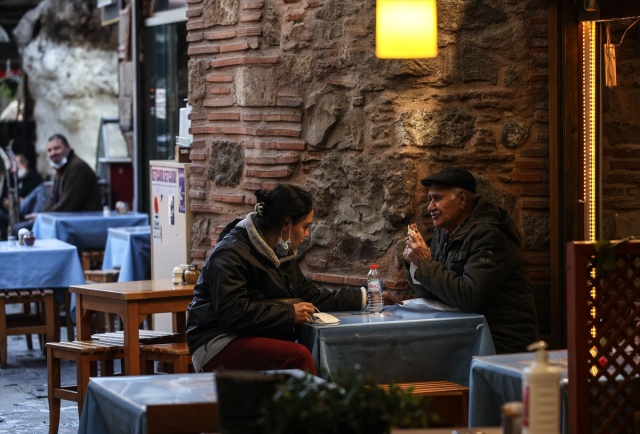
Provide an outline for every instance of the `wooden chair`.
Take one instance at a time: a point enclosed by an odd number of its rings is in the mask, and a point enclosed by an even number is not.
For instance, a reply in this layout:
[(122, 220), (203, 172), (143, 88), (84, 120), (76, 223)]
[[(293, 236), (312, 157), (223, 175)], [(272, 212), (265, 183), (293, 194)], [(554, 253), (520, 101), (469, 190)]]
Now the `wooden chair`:
[(194, 372), (190, 354), (187, 344), (183, 342), (177, 343), (153, 344), (144, 344), (140, 345), (141, 375), (148, 375), (156, 373), (155, 368), (155, 362), (158, 362), (167, 368), (168, 373), (183, 373)]
[[(445, 427), (466, 427), (468, 424), (468, 412), (469, 388), (449, 381), (426, 381), (422, 382), (413, 382), (397, 383), (394, 385), (404, 390), (412, 389), (413, 395), (431, 397), (429, 410), (438, 415), (438, 421), (430, 421), (430, 426)], [(382, 389), (389, 390), (389, 384), (379, 384)]]
[[(117, 282), (119, 277), (119, 270), (115, 269), (102, 270), (92, 269), (89, 270), (85, 269), (84, 272), (86, 283), (108, 283)], [(115, 314), (106, 314), (102, 312), (98, 312), (96, 315), (96, 320), (97, 322), (95, 330), (99, 333), (106, 332), (111, 332), (116, 330), (116, 324), (118, 321), (118, 316)], [(120, 323), (120, 329), (122, 328)]]
[[(60, 401), (64, 399), (78, 403), (78, 414), (81, 415), (86, 391), (90, 377), (98, 376), (98, 364), (100, 364), (100, 376), (114, 375), (114, 361), (118, 359), (123, 360), (124, 350), (122, 346), (110, 344), (100, 341), (92, 340), (90, 341), (56, 342), (46, 343), (47, 353), (48, 395), (50, 424), (49, 429), (49, 434), (54, 434), (58, 433), (60, 414)], [(61, 385), (61, 363), (62, 359), (76, 362), (77, 378), (75, 385)]]
[[(60, 411), (60, 399), (73, 401), (78, 403), (78, 411), (80, 415), (88, 382), (90, 377), (98, 374), (98, 363), (100, 363), (100, 376), (114, 375), (114, 360), (123, 359), (124, 351), (124, 338), (123, 331), (93, 335), (91, 340), (84, 341), (62, 342), (49, 343), (46, 345), (48, 358), (47, 362), (49, 386), (50, 434), (55, 434), (58, 430)], [(179, 334), (148, 330), (140, 330), (140, 341), (146, 344), (168, 342), (174, 341), (180, 338)], [(61, 385), (60, 364), (61, 359), (73, 361), (76, 363), (77, 375), (76, 385)]]
[[(26, 289), (22, 290), (8, 289), (0, 290), (0, 367), (4, 369), (7, 365), (8, 352), (7, 351), (7, 337), (10, 335), (25, 335), (40, 334), (45, 336), (44, 342), (53, 340), (55, 333), (55, 326), (53, 292), (48, 289)], [(37, 307), (34, 313), (30, 311), (12, 314), (6, 314), (6, 305), (13, 304), (29, 305), (36, 302)]]
[(567, 295), (568, 389), (568, 434), (599, 433), (630, 433), (634, 431), (633, 423), (634, 417), (632, 384), (633, 378), (640, 376), (640, 340), (638, 333), (640, 326), (640, 240), (624, 240), (596, 246), (596, 242), (570, 242), (567, 246), (566, 265)]
[(60, 304), (54, 300), (54, 305), (55, 337), (52, 341), (60, 341), (60, 331), (62, 327), (66, 327), (67, 337), (67, 341), (73, 341), (75, 338), (75, 325), (72, 317), (70, 313), (71, 311), (71, 295), (67, 289), (64, 295), (64, 304)]
[(104, 250), (87, 250), (81, 252), (81, 262), (83, 270), (96, 270), (101, 269), (104, 255)]

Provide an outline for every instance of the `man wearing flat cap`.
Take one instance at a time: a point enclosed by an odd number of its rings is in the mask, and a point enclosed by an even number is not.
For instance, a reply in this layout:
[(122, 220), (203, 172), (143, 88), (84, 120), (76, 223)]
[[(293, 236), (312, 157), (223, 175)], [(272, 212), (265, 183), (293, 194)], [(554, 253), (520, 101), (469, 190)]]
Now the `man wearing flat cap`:
[(412, 229), (408, 231), (404, 255), (409, 285), (423, 297), (442, 301), (464, 312), (473, 312), (481, 314), (487, 319), (497, 353), (524, 352), (527, 346), (538, 339), (537, 320), (530, 282), (526, 273), (526, 263), (521, 249), (522, 239), (516, 226), (506, 210), (476, 195), (476, 180), (470, 172), (461, 168), (448, 168), (422, 179), (422, 184), (430, 189), (428, 210), (433, 221), (435, 234), (429, 248), (420, 233)]

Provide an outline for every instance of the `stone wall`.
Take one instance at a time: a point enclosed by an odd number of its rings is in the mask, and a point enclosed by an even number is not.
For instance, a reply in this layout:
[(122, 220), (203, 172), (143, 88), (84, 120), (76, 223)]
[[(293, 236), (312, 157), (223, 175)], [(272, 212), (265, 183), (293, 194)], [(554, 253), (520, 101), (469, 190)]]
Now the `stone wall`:
[(97, 141), (101, 117), (118, 117), (117, 32), (115, 27), (101, 27), (100, 12), (96, 3), (83, 0), (43, 0), (38, 6), (24, 15), (14, 33), (22, 55), (22, 66), (28, 78), (29, 92), (34, 101), (33, 117), (36, 123), (36, 150), (38, 154), (38, 170), (44, 174), (52, 175), (53, 171), (47, 163), (46, 146), (48, 137), (57, 132), (66, 136), (75, 152), (91, 166), (95, 166)]
[(191, 209), (196, 215), (192, 234), (194, 263), (203, 263), (223, 225), (253, 209), (255, 189), (296, 182), (312, 191), (316, 202), (316, 217), (309, 243), (301, 249), (302, 266), (313, 279), (328, 284), (360, 284), (371, 262), (380, 263), (388, 288), (405, 288), (401, 255), (407, 223), (416, 222), (427, 238), (433, 229), (426, 208), (426, 192), (419, 179), (444, 167), (454, 165), (468, 168), (478, 179), (479, 193), (506, 208), (522, 230), (544, 332), (548, 332), (549, 298), (549, 214), (547, 6), (543, 1), (487, 0), (450, 0), (438, 2), (439, 54), (434, 60), (379, 60), (374, 56), (375, 0), (188, 0), (191, 126), (194, 137), (191, 174)]

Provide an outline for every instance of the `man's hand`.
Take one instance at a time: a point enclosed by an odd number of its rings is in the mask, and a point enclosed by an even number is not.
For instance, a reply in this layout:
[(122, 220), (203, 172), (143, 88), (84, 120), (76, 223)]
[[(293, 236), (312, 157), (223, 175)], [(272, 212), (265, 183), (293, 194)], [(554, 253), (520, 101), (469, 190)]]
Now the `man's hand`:
[(403, 300), (399, 297), (396, 295), (395, 291), (392, 292), (385, 290), (381, 293), (383, 294), (384, 302), (385, 305), (399, 304), (401, 305), (403, 304)]
[(25, 216), (25, 220), (32, 222), (35, 221), (36, 217), (37, 217), (37, 213), (30, 213), (32, 214), (28, 214)]
[(406, 236), (405, 241), (406, 246), (403, 255), (404, 259), (417, 265), (423, 260), (431, 256), (430, 250), (420, 233), (415, 229), (409, 229)]
[(312, 303), (305, 302), (301, 302), (293, 305), (295, 310), (295, 324), (310, 323), (311, 321), (311, 315), (316, 311)]

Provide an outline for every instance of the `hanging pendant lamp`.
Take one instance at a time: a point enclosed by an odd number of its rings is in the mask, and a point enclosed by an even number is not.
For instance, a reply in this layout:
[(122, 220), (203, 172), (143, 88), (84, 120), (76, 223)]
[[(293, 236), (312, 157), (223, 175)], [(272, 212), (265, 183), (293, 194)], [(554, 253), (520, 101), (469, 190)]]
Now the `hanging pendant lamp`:
[(437, 39), (437, 23), (436, 0), (377, 0), (376, 9), (376, 57), (383, 59), (401, 59), (432, 58), (437, 57), (438, 52)]

